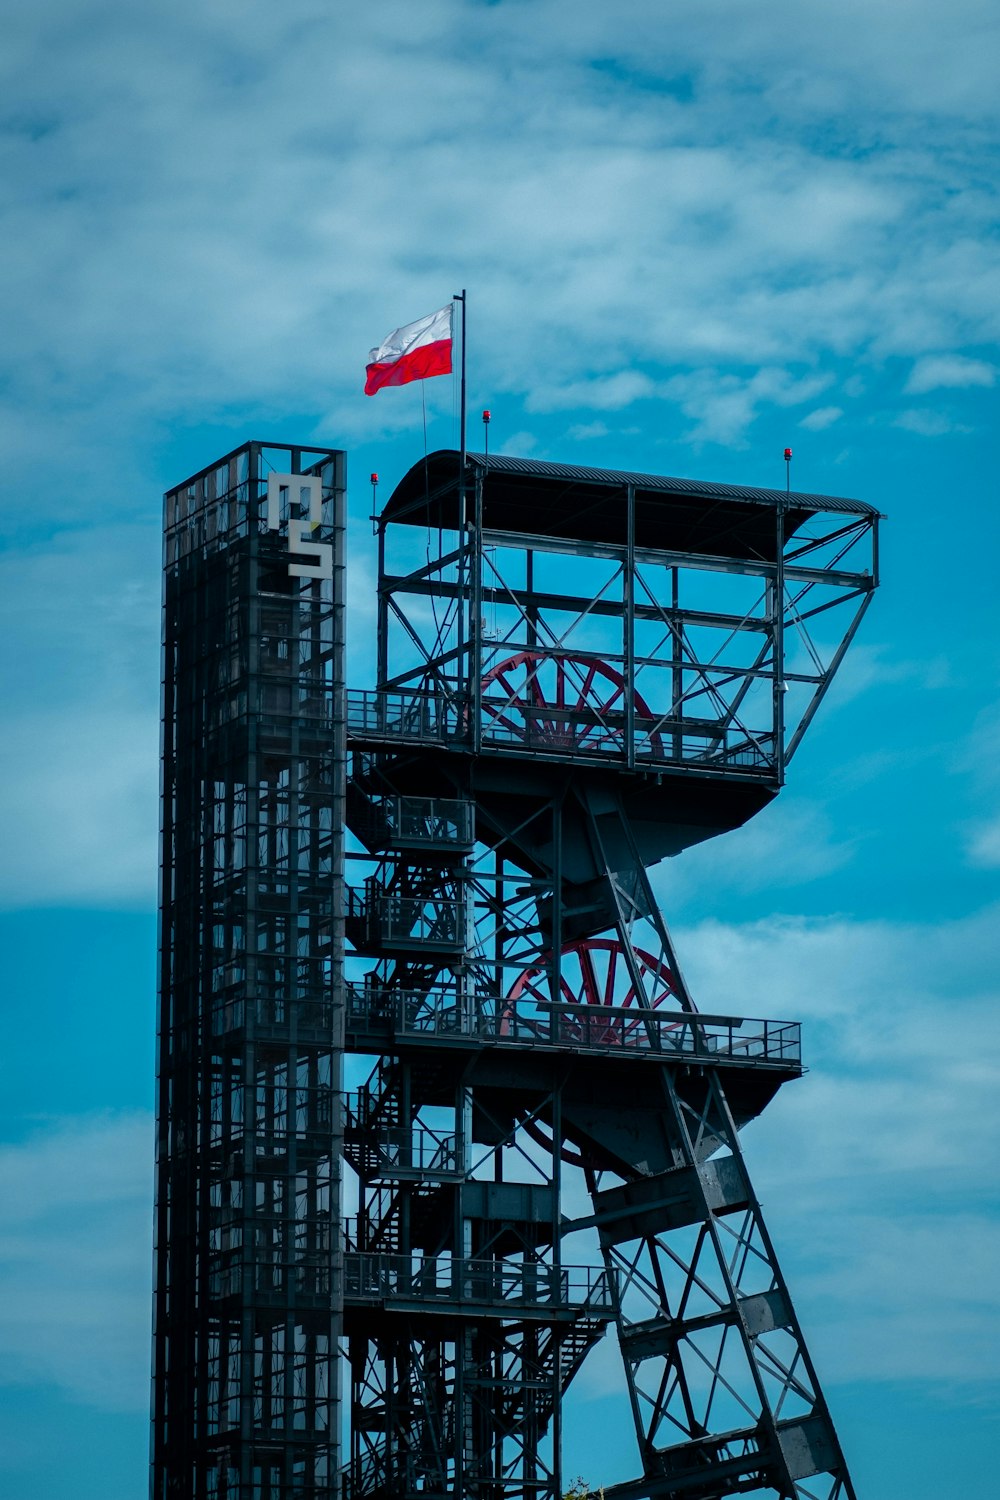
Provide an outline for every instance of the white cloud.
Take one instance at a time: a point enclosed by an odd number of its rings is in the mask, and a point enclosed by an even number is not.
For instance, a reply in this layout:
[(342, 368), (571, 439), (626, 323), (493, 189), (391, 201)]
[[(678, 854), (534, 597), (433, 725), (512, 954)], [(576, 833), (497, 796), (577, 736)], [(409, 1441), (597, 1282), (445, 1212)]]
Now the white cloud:
[(814, 410), (801, 420), (800, 426), (810, 431), (822, 431), (840, 419), (843, 414), (843, 409), (836, 406), (825, 406)]
[[(679, 3), (664, 26), (661, 6), (644, 0), (582, 17), (559, 0), (497, 7), (432, 0), (419, 8), (392, 2), (347, 19), (302, 0), (281, 8), (154, 4), (137, 9), (118, 4), (85, 10), (72, 36), (53, 35), (42, 16), (21, 18), (5, 84), (9, 178), (17, 192), (7, 206), (5, 340), (15, 394), (2, 422), (25, 466), (57, 421), (66, 504), (103, 492), (122, 505), (134, 487), (109, 483), (111, 457), (161, 435), (158, 425), (255, 413), (268, 422), (322, 403), (332, 430), (366, 435), (413, 426), (402, 405), (359, 401), (360, 367), (373, 340), (468, 280), (475, 375), (496, 397), (513, 392), (541, 412), (575, 401), (611, 411), (657, 393), (658, 370), (705, 376), (734, 360), (746, 371), (736, 388), (677, 394), (695, 406), (694, 441), (737, 443), (757, 412), (787, 402), (790, 386), (753, 380), (758, 365), (779, 372), (847, 353), (924, 355), (996, 332), (996, 268), (968, 121), (992, 101), (982, 60), (990, 15), (980, 0), (963, 0), (946, 19), (923, 0), (907, 0), (903, 32), (858, 4), (850, 6), (852, 46), (845, 45), (843, 7), (777, 5), (733, 24), (718, 5)], [(905, 106), (964, 115), (928, 138)], [(302, 47), (326, 82), (318, 92), (300, 88)], [(834, 151), (812, 127), (835, 118), (848, 138)], [(693, 84), (682, 98), (661, 85), (683, 73)]]
[(909, 376), (904, 389), (907, 394), (924, 394), (940, 388), (990, 387), (995, 384), (997, 373), (996, 367), (982, 360), (956, 355), (925, 356), (916, 362)]
[(17, 852), (0, 869), (0, 907), (64, 904), (148, 904), (155, 899), (157, 868), (159, 717), (159, 547), (154, 527), (100, 524), (99, 514), (91, 529), (56, 531), (46, 543), (8, 550), (0, 561), (0, 634), (20, 647), (5, 654), (0, 681), (6, 710), (5, 733), (0, 753), (0, 824), (6, 849)]
[[(839, 669), (824, 706), (827, 711), (843, 706), (861, 694), (875, 688), (903, 685), (933, 691), (947, 686), (950, 680), (950, 664), (947, 655), (937, 652), (916, 658), (902, 654), (883, 643), (862, 642), (854, 642)], [(821, 651), (821, 657), (828, 661), (832, 653), (828, 647)]]
[[(926, 1037), (921, 1027), (941, 1025), (942, 1013), (920, 1009), (938, 987), (944, 997), (990, 993), (994, 983), (992, 963), (997, 943), (997, 912), (989, 909), (970, 917), (930, 927), (880, 921), (861, 922), (835, 917), (820, 919), (777, 917), (741, 926), (708, 921), (691, 928), (684, 944), (691, 954), (687, 965), (701, 975), (697, 995), (702, 1008), (725, 1011), (735, 1005), (742, 1014), (766, 1015), (779, 1005), (790, 1015), (801, 1014), (828, 1019), (850, 1013), (856, 1016), (861, 1042), (874, 1067), (886, 1054), (874, 1048), (875, 1037), (861, 1034), (874, 1026), (883, 1045), (890, 1025), (903, 1024), (903, 1042), (908, 1052)], [(965, 1038), (944, 1038), (940, 1040), (961, 1051)], [(731, 976), (739, 976), (738, 989), (732, 992)]]
[(812, 400), (831, 383), (832, 376), (825, 374), (808, 374), (796, 377), (781, 367), (770, 365), (758, 370), (749, 378), (715, 372), (703, 372), (693, 376), (675, 376), (664, 385), (664, 394), (678, 403), (682, 411), (697, 423), (689, 435), (691, 441), (737, 446), (745, 444), (746, 431), (763, 405), (772, 404), (781, 407), (791, 407)]
[[(0, 663), (3, 695), (8, 714), (18, 708), (36, 705), (41, 690), (73, 712), (81, 699), (116, 704), (131, 711), (156, 704), (159, 692), (160, 580), (159, 502), (149, 497), (155, 507), (147, 525), (118, 523), (100, 512), (85, 518), (91, 525), (57, 530), (45, 523), (40, 541), (35, 523), (31, 526), (30, 544), (8, 549), (0, 558), (0, 634), (7, 643), (24, 642), (26, 650), (7, 652)], [(26, 509), (51, 500), (47, 485), (45, 497), (26, 496)]]
[(930, 438), (943, 436), (955, 431), (967, 431), (968, 429), (955, 423), (944, 412), (915, 408), (905, 410), (895, 418), (893, 425), (903, 430), (911, 432), (917, 435)]
[(153, 1127), (148, 1114), (68, 1118), (20, 1143), (0, 1146), (0, 1197), (5, 1205), (0, 1235), (0, 1269), (6, 1291), (0, 1313), (0, 1363), (5, 1384), (53, 1383), (77, 1401), (109, 1410), (138, 1413), (147, 1410), (151, 1297)]
[(820, 1369), (829, 1380), (985, 1382), (1000, 1377), (1000, 1305), (993, 1273), (998, 1235), (981, 1166), (1000, 1152), (1000, 996), (996, 983), (1000, 913), (991, 908), (964, 919), (935, 925), (787, 917), (740, 925), (704, 922), (681, 935), (685, 966), (701, 1008), (715, 1012), (802, 1019), (806, 1078), (788, 1087), (744, 1135), (748, 1162)]
[(991, 702), (977, 717), (971, 732), (963, 742), (956, 757), (956, 769), (972, 775), (980, 787), (992, 787), (1000, 783), (1000, 706)]
[(816, 880), (846, 866), (854, 856), (857, 841), (840, 837), (821, 805), (787, 794), (766, 807), (741, 828), (729, 832), (724, 839), (712, 839), (688, 849), (676, 860), (668, 859), (656, 867), (654, 879), (664, 909), (670, 911), (674, 894), (692, 900), (697, 893), (712, 893), (716, 898), (722, 890), (744, 894), (765, 889), (781, 890)]
[(537, 446), (537, 439), (534, 434), (526, 430), (516, 431), (502, 441), (499, 447), (499, 452), (516, 456), (524, 456), (530, 454)]
[(996, 1299), (994, 1268), (1000, 1249), (997, 1225), (984, 1213), (897, 1211), (890, 1213), (844, 1211), (842, 1200), (832, 1197), (809, 1217), (805, 1229), (810, 1237), (823, 1235), (823, 1219), (836, 1213), (838, 1228), (835, 1247), (826, 1236), (825, 1254), (816, 1255), (816, 1238), (806, 1241), (799, 1226), (782, 1220), (779, 1232), (790, 1253), (803, 1259), (792, 1292), (800, 1308), (804, 1307), (813, 1355), (829, 1383), (921, 1380), (932, 1386), (994, 1384), (1000, 1376), (1000, 1306)]
[(573, 410), (581, 407), (599, 410), (617, 411), (639, 399), (647, 399), (655, 393), (655, 386), (648, 377), (633, 371), (622, 371), (612, 375), (558, 385), (535, 392), (526, 403), (529, 411)]
[(977, 827), (969, 831), (967, 844), (969, 861), (974, 865), (982, 868), (993, 869), (1000, 868), (1000, 816), (996, 816)]
[(93, 706), (64, 716), (56, 711), (23, 714), (8, 724), (0, 778), (0, 817), (6, 848), (17, 853), (4, 862), (0, 891), (0, 906), (21, 907), (68, 904), (147, 906), (155, 903), (157, 878), (158, 714), (129, 713), (115, 704)]

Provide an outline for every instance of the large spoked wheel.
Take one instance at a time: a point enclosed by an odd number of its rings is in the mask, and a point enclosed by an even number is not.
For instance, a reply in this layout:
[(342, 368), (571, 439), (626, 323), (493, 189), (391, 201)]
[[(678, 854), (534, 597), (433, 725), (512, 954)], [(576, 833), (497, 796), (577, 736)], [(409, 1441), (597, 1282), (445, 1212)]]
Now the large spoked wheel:
[[(639, 996), (620, 940), (608, 938), (594, 938), (568, 943), (561, 950), (559, 1001), (555, 1001), (548, 967), (542, 964), (523, 970), (508, 993), (500, 1021), (500, 1036), (532, 1035), (540, 1038), (554, 1035), (572, 1045), (604, 1049), (638, 1047), (645, 1041), (644, 1010), (678, 1005), (676, 979), (666, 963), (641, 949), (633, 950), (644, 994)], [(539, 1144), (552, 1151), (551, 1132), (534, 1119), (525, 1123), (526, 1133)], [(584, 1155), (569, 1143), (562, 1143), (562, 1160), (574, 1165), (585, 1165)]]
[[(547, 653), (522, 651), (493, 666), (482, 678), (481, 691), (484, 734), (495, 738), (530, 741), (578, 753), (603, 753), (624, 748), (627, 684), (621, 672), (610, 663), (571, 653)], [(648, 723), (654, 717), (641, 694), (633, 692), (634, 715)], [(649, 749), (654, 755), (662, 753), (662, 738), (655, 732), (649, 735)]]

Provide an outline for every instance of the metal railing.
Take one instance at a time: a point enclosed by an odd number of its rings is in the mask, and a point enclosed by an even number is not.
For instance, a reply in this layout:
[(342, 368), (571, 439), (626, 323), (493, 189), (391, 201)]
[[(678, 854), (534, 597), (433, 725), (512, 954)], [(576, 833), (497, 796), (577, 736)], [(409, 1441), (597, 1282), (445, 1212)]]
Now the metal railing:
[[(462, 1170), (455, 1137), (438, 1138), (427, 1132), (417, 1130), (411, 1134), (398, 1128), (381, 1133), (368, 1144), (377, 1159), (377, 1171), (379, 1176), (391, 1178), (416, 1173), (422, 1177), (461, 1174)], [(347, 1145), (345, 1152), (349, 1155), (351, 1148)]]
[(801, 1026), (797, 1022), (698, 1014), (627, 1007), (546, 1004), (480, 996), (457, 997), (453, 990), (386, 990), (347, 985), (347, 1033), (369, 1031), (401, 1037), (465, 1038), (490, 1044), (600, 1051), (616, 1055), (671, 1055), (714, 1062), (753, 1063), (801, 1067)]
[(314, 994), (288, 999), (282, 996), (258, 993), (252, 1000), (240, 992), (219, 996), (212, 1007), (212, 1035), (218, 1037), (243, 1030), (251, 1023), (262, 1035), (289, 1031), (294, 1023), (298, 1037), (333, 1041), (335, 1009), (332, 999), (319, 997), (315, 992), (319, 987), (316, 983), (309, 985)]
[[(510, 747), (521, 745), (539, 752), (625, 759), (628, 750), (629, 720), (622, 709), (605, 710), (583, 706), (568, 709), (546, 704), (522, 704), (484, 698), (482, 704), (482, 742)], [(773, 767), (772, 734), (750, 740), (746, 731), (704, 720), (689, 720), (636, 714), (631, 725), (634, 757), (642, 762), (695, 764), (765, 770)]]
[(396, 1300), (441, 1306), (470, 1304), (501, 1309), (577, 1309), (599, 1314), (612, 1312), (614, 1305), (613, 1272), (588, 1266), (555, 1267), (534, 1261), (455, 1260), (448, 1257), (422, 1257), (418, 1255), (348, 1252), (344, 1257), (344, 1301), (355, 1303), (389, 1303)]
[[(522, 747), (537, 753), (624, 760), (628, 751), (628, 718), (622, 710), (516, 702), (484, 695), (480, 710), (482, 743), (508, 749)], [(634, 758), (645, 764), (702, 765), (716, 770), (773, 771), (776, 765), (773, 730), (751, 735), (742, 727), (702, 720), (673, 719), (666, 716), (635, 715), (631, 724)], [(427, 691), (346, 690), (347, 733), (361, 740), (443, 743), (470, 739), (472, 716), (469, 705), (458, 697)]]
[(579, 1005), (571, 1007), (535, 1004), (538, 1016), (505, 1013), (500, 1026), (523, 1040), (526, 1032), (536, 1031), (542, 1041), (554, 1038), (558, 1044), (574, 1047), (671, 1053), (720, 1061), (755, 1061), (798, 1065), (801, 1061), (801, 1030), (800, 1023), (640, 1009)]
[(469, 945), (472, 935), (469, 906), (465, 900), (451, 898), (434, 893), (425, 897), (399, 896), (384, 891), (375, 879), (370, 878), (362, 891), (349, 887), (345, 889), (345, 912), (347, 936), (354, 945), (377, 949), (422, 947), (462, 952)]
[(430, 850), (449, 852), (470, 850), (474, 841), (474, 809), (469, 801), (418, 796), (389, 796), (369, 795), (355, 783), (349, 792), (354, 791), (354, 806), (350, 809), (349, 824), (370, 849), (394, 848), (415, 850), (423, 854)]
[(349, 1155), (360, 1150), (371, 1153), (379, 1174), (391, 1177), (396, 1174), (448, 1175), (462, 1170), (455, 1135), (436, 1131), (418, 1119), (410, 1126), (387, 1125), (380, 1120), (367, 1090), (345, 1094), (344, 1131), (349, 1138), (344, 1151)]
[(249, 1296), (257, 1298), (330, 1298), (333, 1290), (334, 1269), (328, 1252), (318, 1251), (311, 1255), (300, 1257), (290, 1261), (251, 1253), (231, 1252), (210, 1259), (208, 1270), (208, 1295), (214, 1298)]
[(480, 1034), (477, 1008), (482, 1002), (469, 998), (459, 1002), (454, 991), (446, 989), (414, 990), (389, 990), (363, 984), (348, 983), (345, 987), (347, 1031), (372, 1030), (386, 1034), (445, 1036), (475, 1036)]
[(381, 805), (390, 833), (397, 844), (460, 846), (470, 845), (473, 841), (473, 805), (468, 801), (414, 796), (396, 796), (383, 799)]
[(405, 691), (397, 690), (377, 691), (346, 689), (346, 724), (348, 734), (364, 739), (413, 741), (438, 743), (459, 738), (468, 732), (468, 716), (463, 705), (453, 698), (425, 691)]

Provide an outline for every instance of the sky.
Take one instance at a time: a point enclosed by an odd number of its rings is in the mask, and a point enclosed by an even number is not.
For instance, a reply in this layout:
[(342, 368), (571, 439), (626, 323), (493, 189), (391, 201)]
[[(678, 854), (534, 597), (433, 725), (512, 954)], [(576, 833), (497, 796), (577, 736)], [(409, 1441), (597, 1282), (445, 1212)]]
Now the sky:
[[(773, 807), (745, 828), (659, 868), (656, 886), (701, 1009), (801, 1020), (808, 1069), (745, 1134), (746, 1156), (860, 1494), (887, 1500), (994, 1497), (998, 1441), (1000, 740), (996, 477), (1000, 307), (996, 175), (1000, 15), (988, 0), (616, 0), (378, 0), (368, 5), (256, 0), (11, 0), (3, 55), (0, 587), (3, 726), (0, 790), (0, 1491), (7, 1500), (134, 1500), (146, 1487), (154, 1042), (161, 492), (248, 438), (342, 446), (349, 452), (351, 685), (372, 684), (371, 470), (383, 500), (425, 447), (456, 445), (458, 388), (449, 378), (363, 396), (364, 362), (386, 333), (468, 289), (470, 447), (489, 406), (493, 452), (779, 487), (791, 445), (793, 488), (865, 498), (885, 512), (881, 592)], [(574, 1385), (565, 1464), (595, 1485), (626, 1475), (632, 1450), (608, 1396), (616, 1374), (603, 1352)]]

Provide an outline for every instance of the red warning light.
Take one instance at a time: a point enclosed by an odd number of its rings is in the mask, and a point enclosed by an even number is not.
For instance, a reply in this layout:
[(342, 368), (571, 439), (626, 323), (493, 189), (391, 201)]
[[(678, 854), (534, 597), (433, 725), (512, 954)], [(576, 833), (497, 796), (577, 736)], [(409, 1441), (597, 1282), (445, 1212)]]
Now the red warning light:
[(485, 424), (489, 423), (491, 419), (491, 413), (489, 409), (484, 409), (482, 413), (482, 419)]
[(373, 485), (378, 483), (379, 477), (377, 472), (372, 472), (370, 476), (370, 480)]
[(791, 447), (786, 447), (784, 450), (784, 457), (787, 462), (792, 459), (793, 453)]

